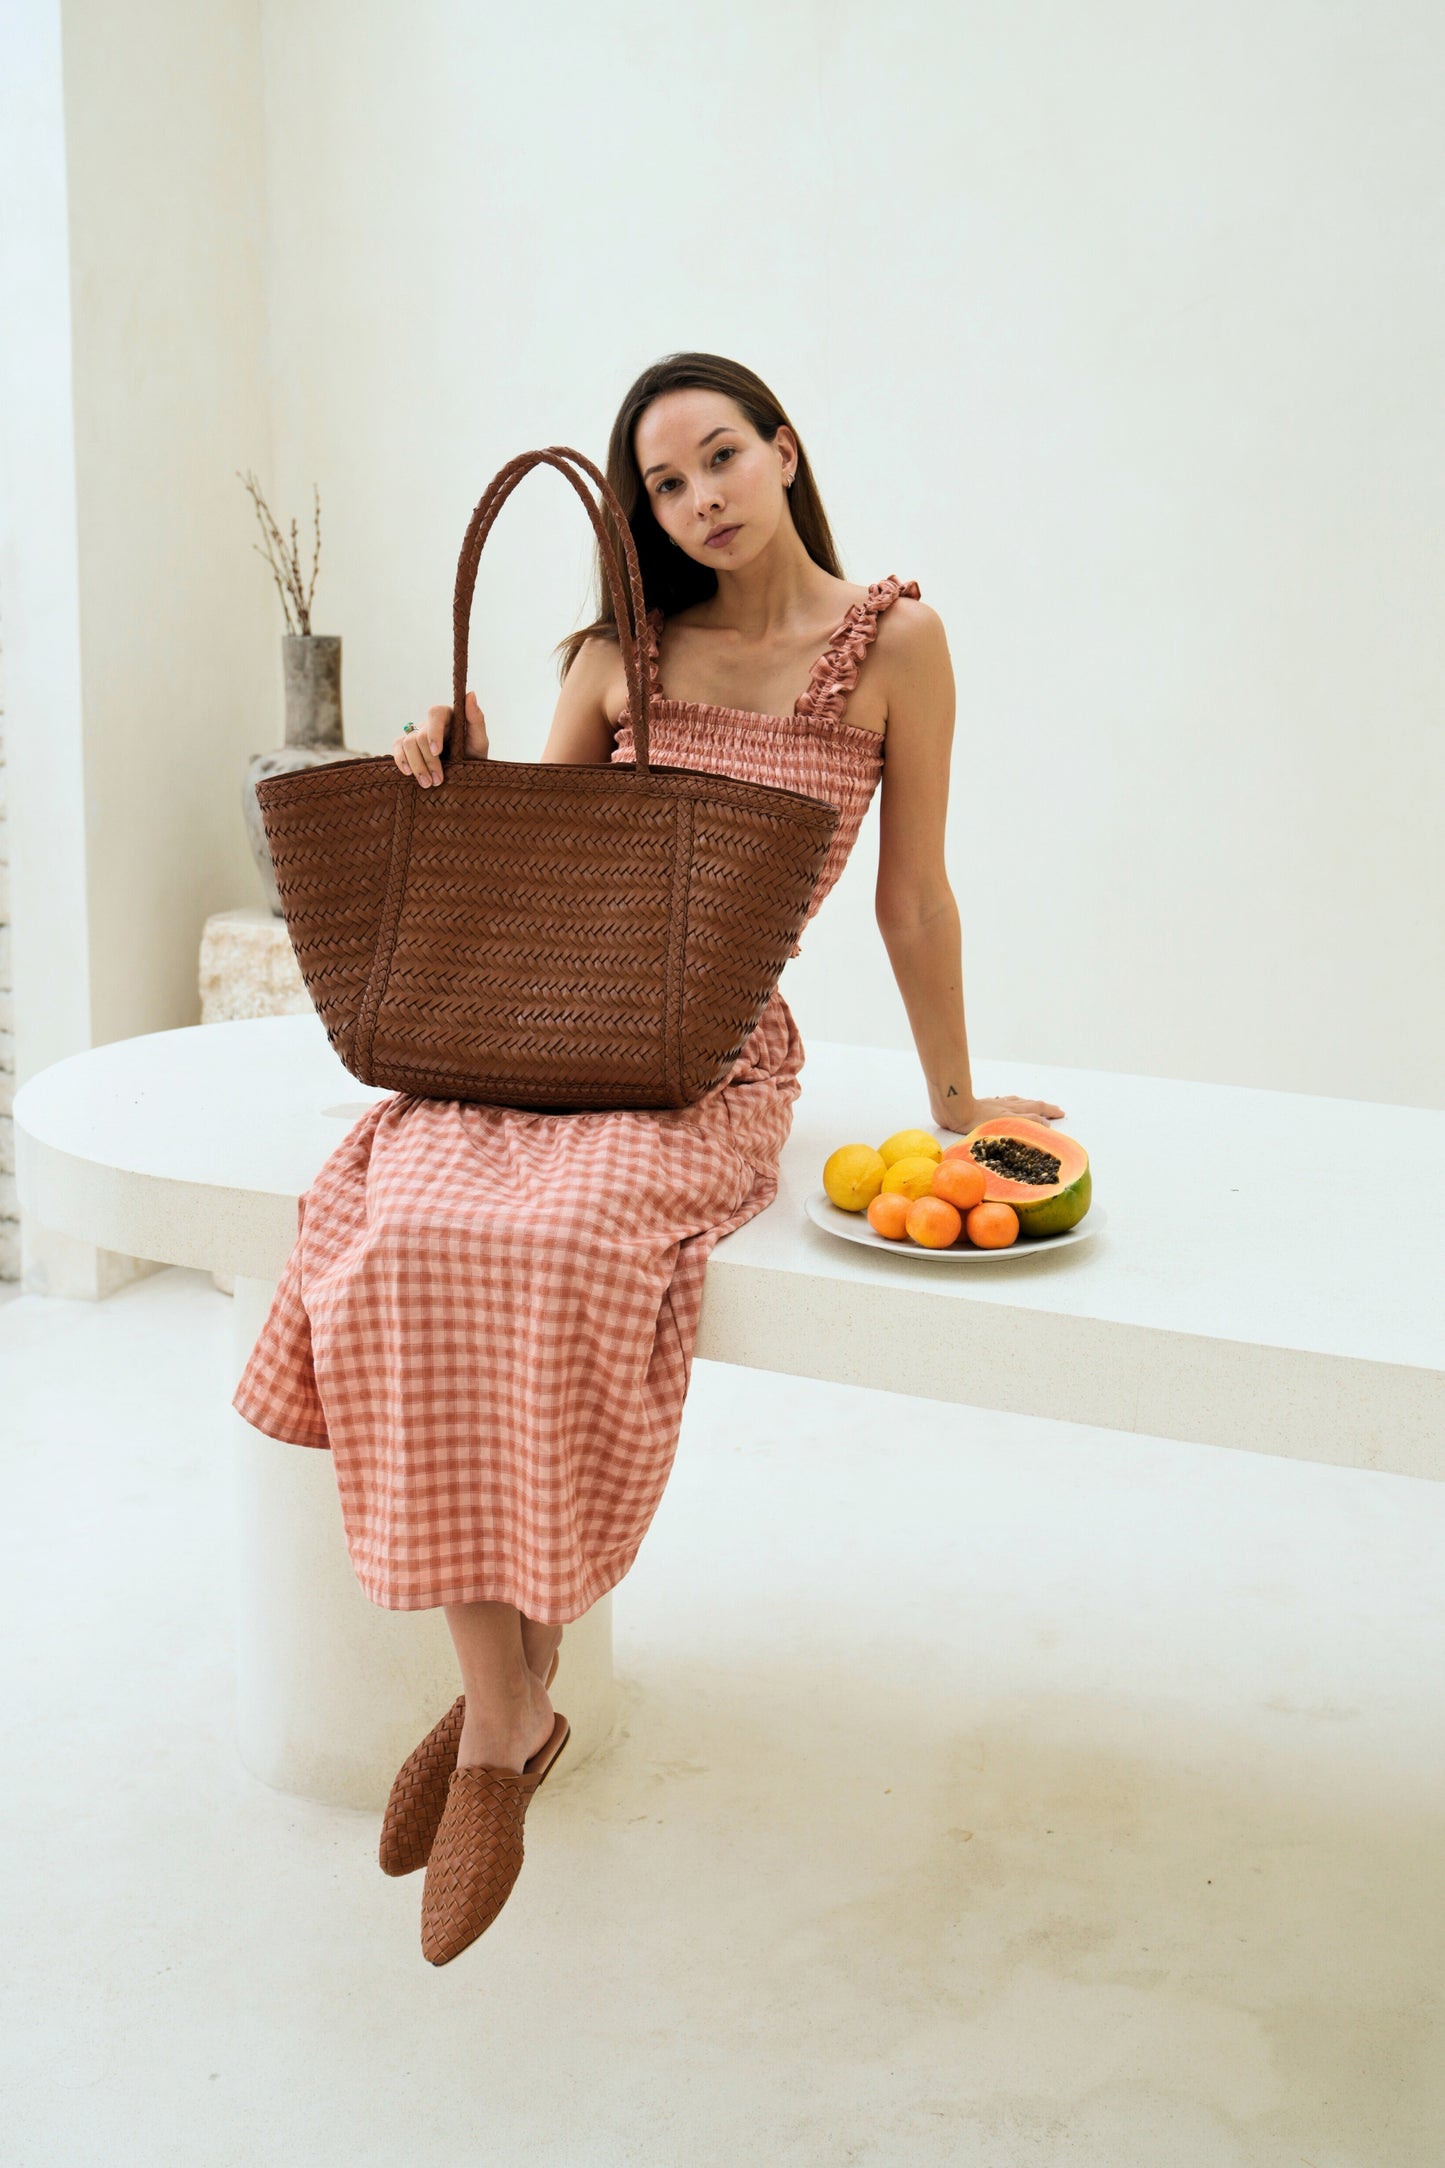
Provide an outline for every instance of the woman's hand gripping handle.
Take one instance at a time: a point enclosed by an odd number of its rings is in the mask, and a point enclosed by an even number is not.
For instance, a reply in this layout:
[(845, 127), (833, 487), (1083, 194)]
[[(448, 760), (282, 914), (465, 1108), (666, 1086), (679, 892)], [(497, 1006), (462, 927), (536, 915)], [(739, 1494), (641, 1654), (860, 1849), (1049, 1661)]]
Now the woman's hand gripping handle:
[[(440, 754), (453, 714), (451, 706), (432, 706), (421, 726), (401, 732), (393, 740), (392, 755), (401, 772), (413, 775), (423, 789), (443, 782), (446, 775)], [(485, 719), (474, 692), (468, 691), (466, 698), (465, 750), (469, 757), (488, 757), (489, 747)]]

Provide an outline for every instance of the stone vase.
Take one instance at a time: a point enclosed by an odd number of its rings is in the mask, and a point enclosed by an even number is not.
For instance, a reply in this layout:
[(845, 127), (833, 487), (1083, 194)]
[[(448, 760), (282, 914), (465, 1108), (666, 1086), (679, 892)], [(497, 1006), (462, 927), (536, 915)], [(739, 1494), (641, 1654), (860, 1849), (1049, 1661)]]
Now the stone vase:
[(341, 638), (337, 636), (288, 634), (282, 636), (285, 701), (285, 734), (283, 747), (251, 757), (243, 783), (243, 811), (250, 846), (272, 915), (282, 917), (283, 913), (255, 787), (262, 778), (328, 762), (360, 757), (345, 747), (341, 701)]

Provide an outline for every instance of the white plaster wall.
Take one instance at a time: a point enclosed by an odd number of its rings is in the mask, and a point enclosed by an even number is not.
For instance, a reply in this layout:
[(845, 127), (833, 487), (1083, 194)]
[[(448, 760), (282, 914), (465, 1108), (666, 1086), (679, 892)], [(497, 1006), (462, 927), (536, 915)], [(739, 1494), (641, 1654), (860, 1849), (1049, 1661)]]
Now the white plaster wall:
[[(20, 1245), (13, 1120), (14, 1078), (14, 1021), (10, 921), (10, 879), (4, 724), (3, 676), (0, 676), (0, 1282), (16, 1281), (20, 1275)], [(0, 648), (0, 672), (3, 672), (3, 648)]]
[(260, 154), (260, 79), (256, 0), (210, 0), (200, 9), (172, 0), (65, 0), (63, 15), (72, 290), (93, 1040), (198, 1021), (197, 953), (207, 913), (261, 895), (240, 822), (240, 784), (247, 757), (280, 741), (280, 608), (258, 557), (254, 514), (234, 470), (269, 465), (268, 400), (262, 371), (264, 182)]
[[(203, 9), (156, 0), (4, 0), (0, 29), (0, 277), (6, 335), (0, 346), (0, 593), (5, 611), (16, 1076), (20, 1080), (68, 1053), (118, 1037), (198, 1021), (197, 949), (208, 912), (261, 894), (240, 824), (240, 779), (248, 755), (280, 739), (279, 609), (251, 548), (255, 520), (234, 468), (269, 465), (268, 400), (263, 375), (263, 183), (257, 0), (214, 0)], [(42, 1291), (92, 1294), (134, 1273), (135, 1265), (27, 1228), (26, 1283)]]
[(0, 607), (4, 625), (8, 841), (15, 999), (27, 1016), (17, 1051), (18, 1077), (89, 1042), (90, 1006), (73, 417), (70, 286), (59, 6), (22, 6), (7, 0), (0, 22), (0, 264), (6, 333), (0, 340)]
[[(279, 739), (279, 610), (252, 547), (255, 520), (234, 468), (269, 465), (268, 400), (264, 381), (259, 17), (253, 0), (188, 8), (173, 0), (37, 0), (4, 15), (5, 262), (4, 587), (18, 818), (51, 909), (26, 913), (26, 869), (16, 863), (17, 996), (27, 1009), (20, 1074), (78, 1045), (195, 1020), (197, 943), (207, 911), (260, 893), (239, 821), (240, 773), (249, 754)], [(80, 859), (54, 863), (57, 829)]]
[[(37, 1069), (91, 1043), (86, 836), (71, 352), (70, 274), (65, 171), (65, 129), (59, 0), (25, 6), (6, 0), (0, 19), (0, 274), (5, 334), (0, 340), (0, 607), (4, 628), (8, 905), (5, 939), (14, 1068), (5, 1082), (6, 1096)], [(56, 1287), (72, 1294), (96, 1291), (102, 1269), (100, 1256), (21, 1225), (23, 1238), (5, 1243), (5, 1276), (20, 1276), (27, 1238), (54, 1245)]]
[[(915, 576), (948, 625), (960, 693), (950, 858), (963, 916), (967, 1011), (984, 1088), (1012, 1089), (1008, 1060), (1037, 1059), (1442, 1104), (1442, 689), (1441, 81), (1445, 18), (1421, 0), (1154, 6), (732, 6), (722, 19), (654, 4), (524, 11), (457, 0), (214, 0), (4, 0), (6, 173), (26, 183), (24, 215), (7, 214), (5, 437), (11, 480), (0, 573), (7, 628), (18, 1078), (81, 1043), (193, 1020), (198, 937), (208, 911), (259, 899), (235, 804), (245, 756), (280, 739), (279, 613), (234, 468), (254, 463), (283, 517), (324, 505), (315, 630), (343, 634), (348, 738), (380, 753), (402, 720), (449, 693), (451, 581), (467, 513), (496, 466), (521, 447), (562, 439), (600, 455), (614, 404), (639, 366), (674, 346), (737, 353), (775, 384), (811, 450), (851, 577)], [(550, 646), (585, 608), (589, 529), (564, 482), (539, 474), (508, 507), (483, 560), (474, 670), (501, 753), (535, 758), (556, 696)], [(910, 1043), (871, 910), (876, 820), (784, 981), (806, 1035)]]
[[(967, 1013), (985, 1087), (1009, 1090), (1008, 1056), (1435, 1105), (1445, 1103), (1445, 881), (1441, 857), (1445, 431), (1441, 93), (1445, 17), (1425, 0), (1179, 4), (1046, 0), (1027, 8), (738, 0), (721, 16), (656, 1), (522, 10), (461, 0), (264, 0), (271, 363), (279, 488), (294, 506), (317, 477), (330, 521), (317, 627), (345, 637), (349, 736), (379, 752), (406, 717), (449, 695), (451, 583), (466, 516), (495, 468), (519, 449), (560, 439), (600, 456), (615, 403), (639, 367), (673, 347), (737, 354), (772, 382), (810, 447), (850, 577), (914, 576), (947, 624), (960, 694), (949, 855), (963, 919)], [(474, 672), (500, 753), (536, 758), (556, 692), (546, 649), (578, 619), (589, 530), (565, 483), (546, 473), (509, 504), (482, 560)], [(911, 1043), (872, 914), (875, 819), (784, 981), (805, 1035)]]

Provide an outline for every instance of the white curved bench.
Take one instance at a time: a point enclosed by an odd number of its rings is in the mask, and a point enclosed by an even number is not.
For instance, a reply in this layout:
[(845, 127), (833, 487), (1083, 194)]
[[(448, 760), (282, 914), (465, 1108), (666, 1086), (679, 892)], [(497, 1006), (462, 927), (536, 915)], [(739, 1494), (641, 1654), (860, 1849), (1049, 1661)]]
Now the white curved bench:
[[(1088, 1145), (1095, 1178), (1094, 1238), (1058, 1252), (949, 1264), (842, 1243), (812, 1225), (802, 1207), (834, 1146), (929, 1122), (916, 1060), (894, 1051), (810, 1041), (776, 1203), (714, 1248), (705, 1278), (697, 1357), (1153, 1435), (1438, 1479), (1445, 1466), (1445, 1112), (1026, 1064), (975, 1064), (978, 1087), (1046, 1097), (1067, 1110), (1058, 1126)], [(375, 1094), (338, 1062), (314, 1013), (191, 1027), (112, 1043), (57, 1063), (25, 1082), (14, 1099), (19, 1203), (39, 1223), (121, 1253), (235, 1275), (234, 1387), (295, 1237), (297, 1197)], [(456, 1667), (442, 1612), (390, 1613), (368, 1603), (349, 1568), (329, 1454), (266, 1439), (227, 1409), (235, 1432), (240, 1548), (238, 1644), (240, 1749), (249, 1768), (283, 1788), (374, 1808), (405, 1753), (456, 1692)], [(606, 1737), (614, 1712), (609, 1598), (567, 1630), (557, 1692), (577, 1732), (572, 1767)], [(1368, 1188), (1374, 1166), (1409, 1169), (1408, 1209), (1345, 1215), (1341, 1180)]]
[[(297, 1201), (330, 1153), (378, 1093), (359, 1084), (337, 1060), (314, 1013), (195, 1027), (115, 1042), (61, 1062), (30, 1080), (16, 1096), (17, 1174), (23, 1208), (43, 1224), (130, 1256), (199, 1267), (235, 1276), (229, 1398), (263, 1322), (295, 1237)], [(460, 1690), (454, 1652), (443, 1611), (392, 1612), (370, 1603), (351, 1572), (330, 1453), (279, 1442), (256, 1430), (228, 1406), (234, 1468), (238, 1747), (245, 1766), (270, 1785), (335, 1803), (380, 1809), (400, 1761)], [(555, 1689), (573, 1730), (567, 1758), (573, 1769), (607, 1738), (615, 1713), (609, 1595), (566, 1629)]]

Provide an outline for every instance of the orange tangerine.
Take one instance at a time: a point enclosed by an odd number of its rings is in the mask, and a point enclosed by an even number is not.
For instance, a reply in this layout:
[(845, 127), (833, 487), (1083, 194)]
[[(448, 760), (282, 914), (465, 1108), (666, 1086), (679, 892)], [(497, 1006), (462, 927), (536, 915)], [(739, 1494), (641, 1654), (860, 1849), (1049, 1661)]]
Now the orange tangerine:
[(980, 1248), (1000, 1248), (1012, 1245), (1018, 1238), (1019, 1220), (1013, 1206), (1001, 1200), (990, 1200), (976, 1205), (965, 1214), (964, 1225), (971, 1241)]
[(935, 1170), (931, 1193), (964, 1211), (984, 1201), (986, 1187), (986, 1171), (967, 1155), (950, 1152), (945, 1154)]
[(884, 1192), (901, 1191), (912, 1200), (929, 1193), (938, 1160), (922, 1155), (910, 1155), (895, 1160), (888, 1168), (882, 1179), (881, 1187)]
[(919, 1197), (908, 1206), (905, 1231), (910, 1239), (921, 1246), (939, 1248), (948, 1246), (957, 1240), (963, 1225), (962, 1216), (956, 1207), (940, 1196), (926, 1194)]
[(879, 1192), (866, 1208), (868, 1221), (875, 1231), (889, 1239), (901, 1239), (905, 1234), (908, 1215), (912, 1207), (912, 1200), (902, 1192), (896, 1191)]

